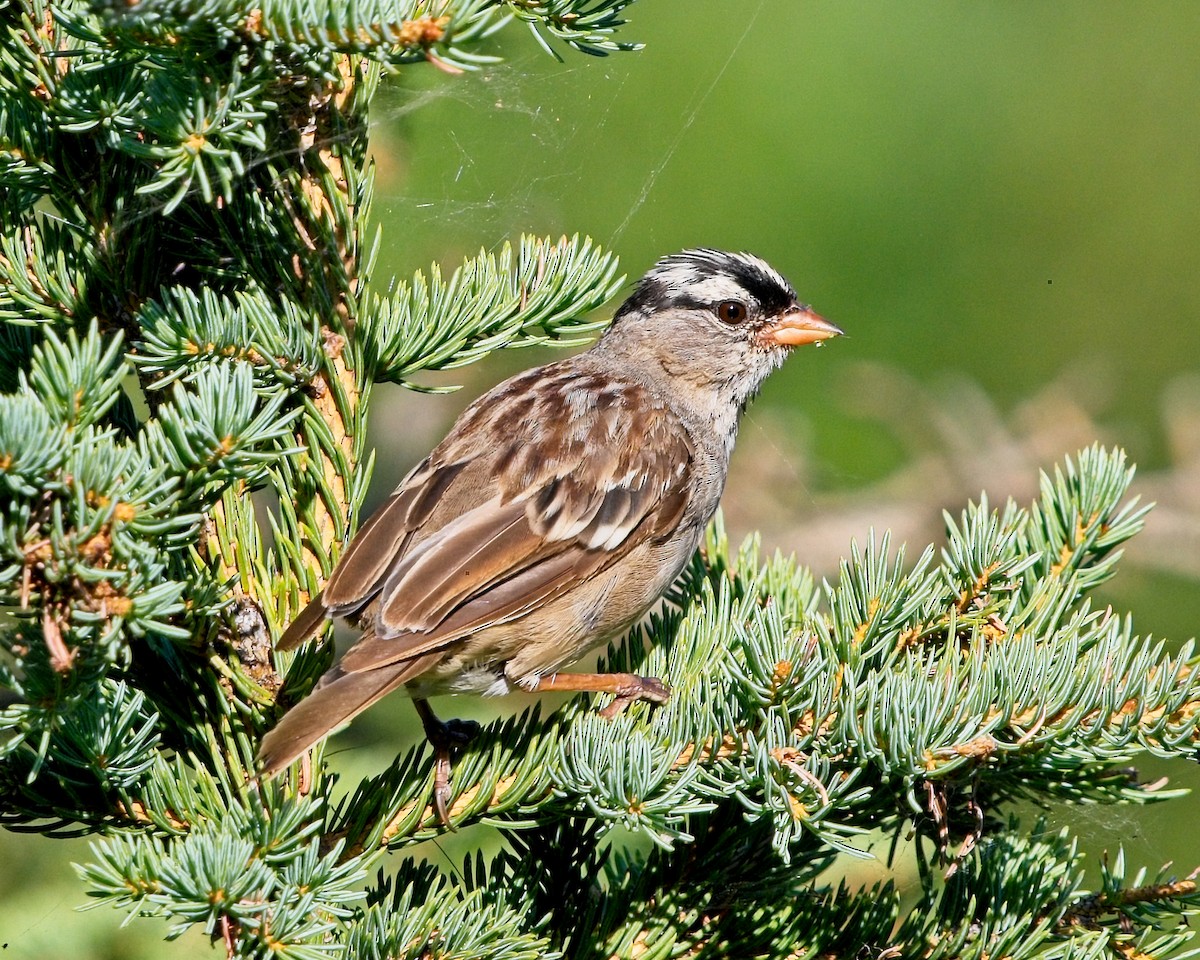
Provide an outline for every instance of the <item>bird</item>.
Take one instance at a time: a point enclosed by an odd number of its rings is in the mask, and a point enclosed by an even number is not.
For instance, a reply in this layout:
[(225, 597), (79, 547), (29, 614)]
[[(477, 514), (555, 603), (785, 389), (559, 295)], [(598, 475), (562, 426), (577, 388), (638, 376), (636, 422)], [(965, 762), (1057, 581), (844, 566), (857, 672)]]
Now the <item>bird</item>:
[(515, 691), (592, 691), (614, 697), (600, 713), (610, 719), (635, 700), (666, 704), (671, 689), (662, 679), (622, 673), (594, 674), (563, 672), (589, 650), (622, 635), (651, 609), (692, 558), (722, 495), (742, 412), (795, 346), (820, 343), (843, 332), (803, 303), (785, 277), (757, 255), (700, 247), (663, 257), (637, 282), (598, 341), (580, 354), (519, 373), (468, 405), (442, 442), (411, 471), (351, 540), (324, 586), (283, 632), (276, 649), (291, 650), (318, 632), (331, 617), (347, 618), (363, 634), (261, 741), (257, 759), (261, 777), (275, 776), (335, 730), (393, 690), (407, 690), (435, 753), (434, 808), (447, 827), (451, 753), (477, 732), (478, 724), (439, 720), (427, 703), (430, 696), (465, 693), (493, 696)]

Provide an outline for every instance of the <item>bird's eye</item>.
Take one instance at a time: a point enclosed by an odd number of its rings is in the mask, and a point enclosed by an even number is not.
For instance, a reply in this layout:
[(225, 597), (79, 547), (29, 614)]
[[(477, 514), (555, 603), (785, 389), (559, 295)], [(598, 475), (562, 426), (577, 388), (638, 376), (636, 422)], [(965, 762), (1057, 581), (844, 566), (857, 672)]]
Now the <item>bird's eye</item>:
[(748, 313), (746, 305), (739, 301), (730, 300), (721, 302), (718, 306), (717, 311), (719, 319), (725, 323), (732, 325), (740, 324), (746, 320)]

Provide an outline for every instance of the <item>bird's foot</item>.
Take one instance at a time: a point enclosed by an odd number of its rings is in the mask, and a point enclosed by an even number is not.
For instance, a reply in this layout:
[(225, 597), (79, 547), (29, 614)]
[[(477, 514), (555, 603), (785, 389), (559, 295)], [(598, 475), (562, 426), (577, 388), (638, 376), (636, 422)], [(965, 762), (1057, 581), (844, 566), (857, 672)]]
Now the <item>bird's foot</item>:
[(436, 716), (425, 700), (414, 700), (427, 739), (434, 753), (434, 783), (432, 800), (435, 811), (441, 824), (452, 831), (456, 829), (449, 819), (449, 803), (452, 792), (451, 787), (452, 753), (471, 742), (478, 734), (481, 728), (477, 722), (458, 719), (443, 721)]
[(659, 679), (624, 673), (602, 674), (586, 674), (565, 673), (540, 677), (535, 688), (538, 692), (559, 691), (585, 691), (611, 693), (616, 698), (598, 713), (607, 719), (612, 719), (634, 701), (642, 700), (658, 704), (664, 704), (669, 701), (671, 691), (668, 685)]
[(665, 704), (669, 701), (671, 693), (670, 687), (658, 678), (633, 675), (617, 675), (629, 679), (616, 688), (614, 701), (597, 712), (606, 719), (613, 719), (618, 715), (631, 703), (639, 700), (657, 704)]

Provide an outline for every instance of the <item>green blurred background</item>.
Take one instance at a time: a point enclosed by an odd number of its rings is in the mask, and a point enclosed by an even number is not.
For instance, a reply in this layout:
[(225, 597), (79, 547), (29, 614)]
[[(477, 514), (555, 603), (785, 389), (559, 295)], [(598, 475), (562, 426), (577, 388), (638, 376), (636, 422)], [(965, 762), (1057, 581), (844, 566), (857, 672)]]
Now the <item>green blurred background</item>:
[[(800, 351), (770, 383), (744, 426), (725, 506), (734, 538), (761, 527), (765, 540), (829, 575), (852, 538), (889, 527), (917, 549), (939, 536), (941, 512), (987, 489), (995, 501), (1033, 496), (1038, 470), (1095, 439), (1124, 446), (1140, 467), (1137, 491), (1161, 504), (1103, 599), (1134, 612), (1139, 631), (1185, 640), (1200, 622), (1200, 186), (1196, 172), (1200, 141), (1200, 5), (1178, 2), (931, 0), (897, 2), (765, 0), (640, 0), (624, 37), (646, 42), (646, 50), (597, 60), (567, 51), (562, 65), (547, 58), (515, 25), (496, 39), (506, 63), (458, 78), (424, 67), (405, 70), (380, 96), (374, 117), (378, 171), (375, 213), (384, 237), (377, 278), (459, 259), (521, 233), (585, 233), (620, 253), (625, 271), (635, 277), (662, 254), (698, 244), (753, 250), (780, 268), (815, 307), (850, 333), (821, 351)], [(8, 957), (212, 956), (202, 936), (170, 948), (159, 941), (166, 926), (136, 922), (119, 932), (110, 912), (75, 913), (84, 893), (66, 864), (86, 857), (86, 843), (0, 834), (0, 940)], [(464, 382), (468, 389), (442, 398), (381, 389), (373, 418), (377, 499), (439, 438), (456, 412), (480, 390), (543, 355), (514, 352), (435, 383)], [(1200, 843), (1189, 830), (1200, 801), (1192, 797), (1148, 809), (1062, 811), (1096, 853), (1124, 842), (1130, 859), (1153, 867), (1173, 859), (1184, 874), (1200, 862)], [(396, 750), (394, 724), (416, 727), (407, 703), (376, 710), (341, 737), (335, 764), (349, 776), (378, 769)], [(1147, 766), (1144, 773), (1200, 786), (1193, 768)]]

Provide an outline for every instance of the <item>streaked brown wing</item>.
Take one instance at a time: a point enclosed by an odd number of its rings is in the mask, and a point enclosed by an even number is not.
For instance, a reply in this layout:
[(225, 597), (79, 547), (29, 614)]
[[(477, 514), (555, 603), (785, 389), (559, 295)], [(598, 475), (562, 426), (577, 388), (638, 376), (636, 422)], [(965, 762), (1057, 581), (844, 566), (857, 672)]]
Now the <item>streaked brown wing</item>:
[[(503, 386), (470, 407), (446, 441), (432, 454), (418, 493), (402, 488), (385, 508), (396, 516), (366, 524), (342, 564), (353, 561), (360, 581), (330, 579), (326, 606), (337, 612), (329, 593), (337, 585), (339, 602), (358, 606), (368, 601), (373, 634), (352, 648), (339, 664), (347, 673), (368, 670), (426, 653), (489, 625), (514, 619), (609, 566), (642, 541), (670, 535), (685, 508), (693, 451), (688, 437), (673, 414), (636, 384), (596, 383), (592, 377), (531, 372)], [(422, 523), (413, 527), (414, 508), (446, 462), (465, 465), (445, 484)], [(387, 563), (354, 560), (357, 550), (382, 548), (389, 550)], [(490, 497), (463, 511), (467, 496), (457, 489), (465, 483)], [(468, 444), (486, 452), (472, 459), (464, 447)], [(447, 516), (443, 503), (457, 503), (455, 514)], [(373, 541), (360, 547), (364, 535)]]
[(322, 594), (325, 607), (337, 611), (355, 609), (376, 592), (394, 559), (405, 547), (412, 533), (428, 520), (431, 510), (466, 465), (466, 460), (436, 465), (428, 458), (410, 473), (392, 495), (359, 530), (331, 575)]
[(415, 533), (427, 523), (458, 476), (470, 463), (465, 460), (434, 463), (432, 455), (411, 471), (392, 495), (360, 528), (344, 552), (321, 593), (315, 597), (288, 627), (277, 644), (277, 649), (288, 650), (297, 646), (313, 634), (329, 616), (347, 615), (358, 611), (378, 593), (383, 580), (398, 556), (403, 553)]

